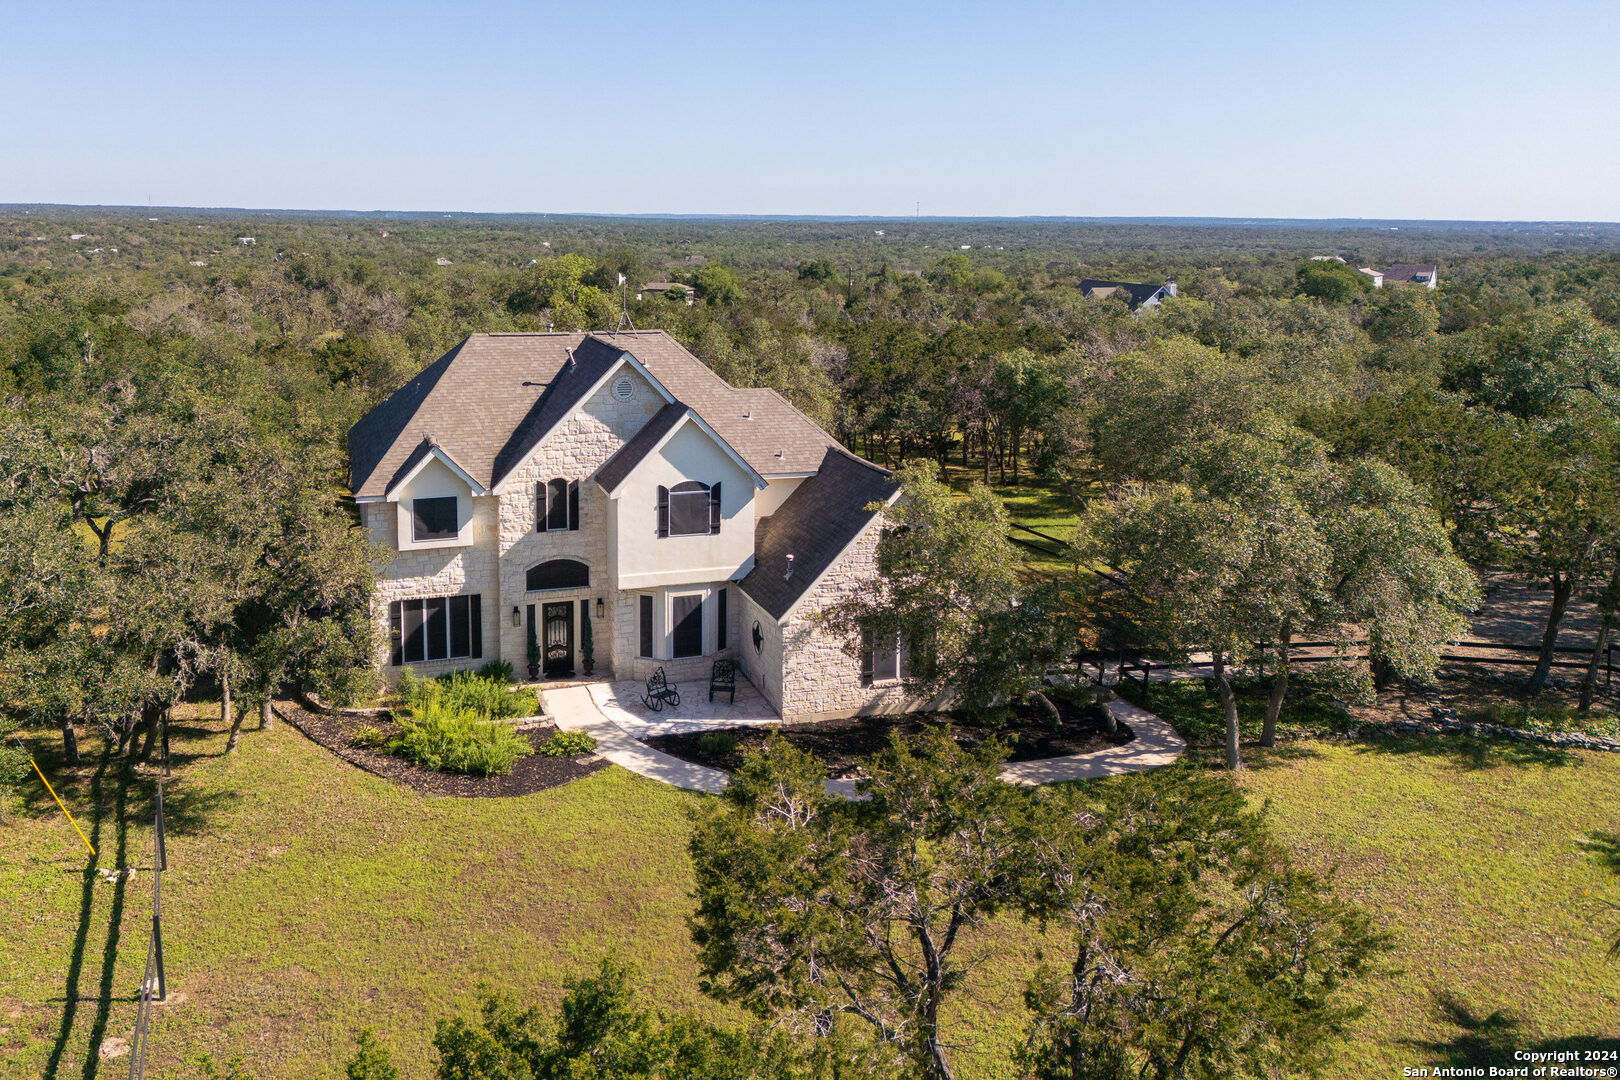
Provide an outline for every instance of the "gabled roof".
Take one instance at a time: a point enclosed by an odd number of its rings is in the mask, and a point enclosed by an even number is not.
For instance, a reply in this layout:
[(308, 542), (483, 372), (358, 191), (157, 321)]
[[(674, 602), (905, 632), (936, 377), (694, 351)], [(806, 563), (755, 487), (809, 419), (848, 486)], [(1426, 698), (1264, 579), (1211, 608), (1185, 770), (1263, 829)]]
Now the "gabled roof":
[(836, 447), (825, 450), (818, 472), (803, 481), (772, 515), (756, 525), (754, 568), (738, 582), (741, 589), (774, 618), (783, 620), (878, 514), (869, 504), (889, 504), (900, 492), (890, 472)]
[(709, 425), (683, 402), (671, 402), (662, 408), (623, 446), (598, 469), (594, 479), (610, 497), (640, 463), (661, 447), (681, 424), (689, 418), (727, 454), (750, 478), (760, 490), (766, 486), (766, 480)]
[(1403, 282), (1410, 282), (1421, 275), (1427, 280), (1434, 278), (1437, 272), (1437, 267), (1433, 264), (1394, 264), (1382, 274), (1386, 281)]
[(815, 470), (827, 449), (840, 444), (772, 390), (733, 388), (661, 330), (623, 333), (477, 333), (456, 346), (366, 415), (350, 430), (351, 488), (358, 499), (382, 498), (409, 456), (429, 437), (484, 488), (493, 488), (628, 355), (668, 399), (684, 402), (754, 471), (764, 476), (805, 475)]
[(1134, 310), (1155, 297), (1166, 287), (1162, 284), (1118, 282), (1098, 279), (1082, 279), (1080, 286), (1083, 296), (1090, 296), (1094, 293), (1106, 298), (1116, 290), (1123, 289), (1129, 293), (1129, 306)]

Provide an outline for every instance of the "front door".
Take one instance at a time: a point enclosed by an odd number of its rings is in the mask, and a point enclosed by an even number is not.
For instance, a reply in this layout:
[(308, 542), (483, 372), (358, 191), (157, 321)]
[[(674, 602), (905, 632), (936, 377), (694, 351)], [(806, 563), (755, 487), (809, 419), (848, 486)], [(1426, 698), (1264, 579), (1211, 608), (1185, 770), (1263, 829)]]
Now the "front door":
[(546, 676), (571, 676), (574, 672), (574, 636), (573, 601), (543, 604), (543, 669)]

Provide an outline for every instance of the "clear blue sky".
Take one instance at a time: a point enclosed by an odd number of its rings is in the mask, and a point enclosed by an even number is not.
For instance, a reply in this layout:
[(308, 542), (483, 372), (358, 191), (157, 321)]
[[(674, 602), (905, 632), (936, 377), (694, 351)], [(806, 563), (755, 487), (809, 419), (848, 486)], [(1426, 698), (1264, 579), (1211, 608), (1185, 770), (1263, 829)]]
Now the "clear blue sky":
[(1620, 2), (1588, 2), (1172, 2), (970, 3), (618, 1), (603, 3), (220, 2), (169, 3), (0, 0), (1, 201), (314, 208), (639, 213), (831, 213), (925, 215), (1150, 215), (1620, 220)]

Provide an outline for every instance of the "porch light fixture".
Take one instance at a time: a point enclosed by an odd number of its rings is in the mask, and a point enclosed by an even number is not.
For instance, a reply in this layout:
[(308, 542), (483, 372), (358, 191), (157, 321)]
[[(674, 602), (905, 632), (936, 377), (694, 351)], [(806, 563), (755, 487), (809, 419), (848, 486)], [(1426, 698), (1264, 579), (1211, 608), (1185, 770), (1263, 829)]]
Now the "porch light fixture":
[(595, 613), (598, 618), (604, 617), (605, 613), (605, 605), (604, 598), (599, 596), (595, 601)]
[(520, 610), (518, 606), (514, 605), (511, 614), (512, 627), (518, 627), (521, 625), (520, 616)]

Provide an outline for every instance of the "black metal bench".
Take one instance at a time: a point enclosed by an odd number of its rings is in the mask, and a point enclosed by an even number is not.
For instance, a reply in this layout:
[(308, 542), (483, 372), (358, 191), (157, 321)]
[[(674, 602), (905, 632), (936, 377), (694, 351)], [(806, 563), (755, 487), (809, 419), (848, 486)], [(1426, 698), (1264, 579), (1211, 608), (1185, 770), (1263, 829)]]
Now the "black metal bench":
[(668, 683), (664, 669), (661, 665), (647, 681), (645, 694), (642, 699), (644, 704), (652, 711), (661, 711), (667, 705), (673, 708), (680, 706), (680, 697), (676, 688)]
[(713, 662), (709, 687), (709, 700), (712, 704), (716, 691), (728, 693), (728, 701), (734, 705), (735, 687), (735, 664), (733, 660), (727, 659), (720, 659)]

